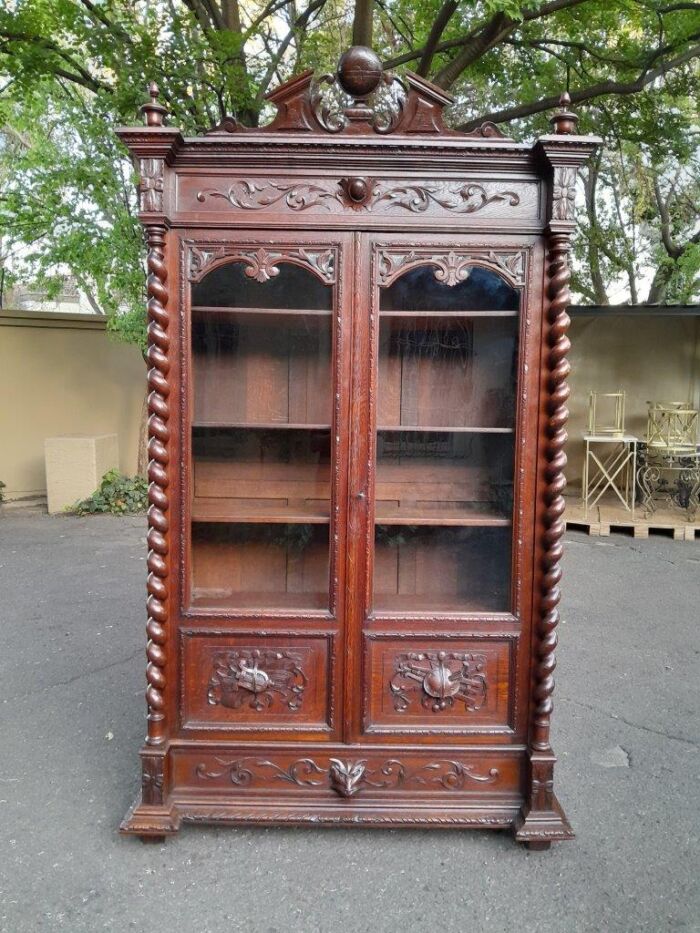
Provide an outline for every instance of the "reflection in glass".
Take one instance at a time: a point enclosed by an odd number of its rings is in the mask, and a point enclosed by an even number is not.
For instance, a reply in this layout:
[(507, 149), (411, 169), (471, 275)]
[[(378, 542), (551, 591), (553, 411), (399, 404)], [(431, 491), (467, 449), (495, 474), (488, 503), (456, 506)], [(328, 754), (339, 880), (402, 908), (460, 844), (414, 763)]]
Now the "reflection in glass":
[(377, 611), (412, 612), (502, 612), (509, 610), (511, 528), (489, 528), (395, 525), (378, 524), (375, 529), (374, 606)]
[(450, 286), (438, 280), (435, 275), (436, 267), (428, 265), (409, 270), (380, 293), (380, 311), (428, 311), (451, 310), (462, 311), (486, 309), (496, 311), (517, 311), (519, 304), (519, 293), (493, 271), (474, 266), (465, 281)]
[(239, 261), (216, 267), (200, 281), (192, 286), (192, 306), (286, 309), (313, 309), (330, 311), (333, 306), (333, 286), (324, 284), (318, 277), (307, 269), (285, 262), (277, 262), (278, 274), (261, 283), (246, 274), (247, 266)]
[(238, 609), (243, 608), (325, 608), (328, 604), (329, 555), (328, 526), (307, 524), (194, 523), (192, 533), (192, 605), (204, 608)]
[(377, 421), (380, 427), (394, 426), (513, 427), (517, 359), (516, 354), (518, 321), (516, 317), (444, 319), (427, 315), (415, 320), (400, 318), (381, 318), (379, 346), (379, 391)]
[(412, 269), (380, 293), (375, 504), (374, 610), (380, 612), (507, 612), (510, 608), (510, 589), (519, 293), (490, 270), (473, 268), (465, 281), (451, 287), (436, 279), (434, 265)]

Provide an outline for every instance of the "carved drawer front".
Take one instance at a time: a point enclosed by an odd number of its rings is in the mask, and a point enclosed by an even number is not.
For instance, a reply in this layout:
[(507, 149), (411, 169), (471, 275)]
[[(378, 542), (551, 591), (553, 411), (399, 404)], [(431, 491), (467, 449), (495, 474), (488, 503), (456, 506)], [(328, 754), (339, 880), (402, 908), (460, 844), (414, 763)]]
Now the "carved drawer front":
[(254, 635), (213, 636), (191, 633), (183, 637), (183, 727), (187, 729), (220, 729), (278, 731), (330, 731), (331, 723), (330, 695), (332, 654), (332, 636), (299, 637), (282, 634), (262, 637)]
[(385, 218), (423, 216), (435, 219), (463, 217), (487, 222), (495, 219), (511, 221), (535, 220), (539, 218), (539, 182), (509, 179), (495, 180), (476, 176), (468, 178), (401, 178), (358, 176), (304, 178), (299, 176), (252, 176), (234, 179), (220, 175), (178, 176), (177, 196), (178, 212), (221, 213), (239, 218), (267, 213), (287, 214), (291, 217), (305, 215), (343, 215), (356, 218), (357, 213)]
[(365, 731), (371, 733), (419, 733), (425, 735), (452, 733), (458, 735), (473, 732), (513, 733), (515, 712), (513, 708), (516, 638), (476, 638), (454, 639), (426, 638), (413, 642), (389, 636), (373, 636), (366, 638), (366, 674), (368, 685), (365, 710)]

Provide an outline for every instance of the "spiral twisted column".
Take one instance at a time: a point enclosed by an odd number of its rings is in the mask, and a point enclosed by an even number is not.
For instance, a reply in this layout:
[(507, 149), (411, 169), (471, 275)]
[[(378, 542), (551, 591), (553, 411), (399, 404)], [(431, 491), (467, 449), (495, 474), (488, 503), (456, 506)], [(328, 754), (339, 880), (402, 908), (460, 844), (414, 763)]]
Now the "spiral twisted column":
[(570, 234), (558, 232), (550, 235), (548, 247), (549, 276), (548, 343), (547, 369), (548, 373), (548, 389), (545, 461), (546, 488), (545, 492), (544, 543), (541, 613), (539, 623), (536, 654), (534, 699), (535, 703), (531, 744), (535, 751), (550, 751), (550, 721), (553, 705), (555, 654), (559, 616), (562, 545), (561, 540), (565, 530), (563, 516), (565, 505), (563, 494), (566, 484), (564, 473), (567, 461), (564, 447), (567, 440), (566, 425), (569, 414), (567, 404), (570, 392), (567, 380), (570, 370), (567, 358), (570, 348), (567, 332), (570, 322), (567, 310), (570, 301), (568, 253), (570, 245)]
[(164, 691), (166, 683), (166, 652), (168, 607), (169, 451), (169, 358), (167, 269), (165, 262), (165, 226), (150, 225), (146, 228), (148, 241), (147, 309), (148, 313), (148, 383), (150, 390), (148, 401), (149, 504), (148, 517), (147, 637), (147, 675), (148, 732), (146, 741), (148, 745), (162, 745), (165, 739)]

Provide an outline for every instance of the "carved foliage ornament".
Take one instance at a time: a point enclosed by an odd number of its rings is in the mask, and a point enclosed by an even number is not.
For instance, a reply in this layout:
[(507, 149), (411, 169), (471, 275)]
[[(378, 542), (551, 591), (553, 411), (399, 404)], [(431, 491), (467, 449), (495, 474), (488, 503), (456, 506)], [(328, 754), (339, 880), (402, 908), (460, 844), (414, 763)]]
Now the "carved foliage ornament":
[(189, 281), (199, 281), (214, 263), (226, 258), (246, 263), (245, 274), (259, 282), (263, 283), (279, 274), (279, 262), (283, 261), (292, 262), (308, 269), (316, 274), (327, 284), (333, 284), (335, 280), (335, 250), (327, 248), (287, 248), (269, 249), (261, 247), (248, 249), (224, 244), (218, 246), (190, 246)]
[(236, 786), (244, 787), (280, 781), (302, 788), (329, 788), (343, 797), (351, 797), (364, 788), (391, 790), (407, 786), (460, 792), (469, 782), (494, 783), (499, 776), (498, 768), (491, 768), (485, 773), (477, 771), (475, 766), (452, 760), (441, 760), (413, 768), (407, 766), (397, 759), (390, 759), (375, 768), (368, 768), (366, 759), (344, 761), (331, 757), (325, 767), (310, 758), (297, 759), (285, 767), (268, 759), (256, 758), (244, 758), (231, 761), (215, 758), (215, 768), (208, 768), (203, 762), (195, 767), (195, 776), (201, 781), (216, 780), (224, 777)]
[[(284, 206), (291, 211), (300, 212), (316, 208), (332, 210), (336, 204), (352, 209), (398, 208), (414, 213), (427, 212), (432, 204), (457, 215), (475, 213), (492, 204), (503, 202), (511, 208), (520, 204), (520, 195), (514, 190), (498, 190), (473, 182), (456, 185), (438, 181), (421, 184), (376, 183), (372, 179), (351, 178), (327, 183), (237, 180), (225, 192), (212, 188), (199, 190), (197, 200), (203, 203), (210, 199), (223, 199), (233, 207), (242, 210), (263, 210), (275, 205)], [(353, 192), (361, 187), (363, 197), (356, 197)]]
[(575, 216), (576, 183), (577, 173), (576, 168), (565, 166), (555, 166), (552, 193), (552, 220), (574, 221)]
[(139, 180), (140, 210), (144, 212), (161, 212), (163, 208), (164, 174), (164, 163), (162, 159), (152, 158), (140, 159), (139, 166)]
[(300, 656), (288, 651), (266, 651), (241, 649), (219, 653), (213, 660), (213, 672), (208, 683), (207, 698), (209, 705), (238, 709), (245, 705), (256, 711), (266, 710), (278, 699), (289, 711), (296, 712), (301, 708), (307, 680), (301, 667), (302, 660)]
[(380, 286), (387, 286), (399, 275), (413, 267), (427, 264), (435, 267), (435, 276), (437, 280), (452, 287), (467, 279), (473, 266), (478, 265), (486, 266), (503, 275), (516, 286), (524, 286), (525, 274), (525, 251), (505, 252), (492, 250), (472, 251), (465, 253), (450, 251), (445, 254), (433, 254), (416, 249), (401, 250), (379, 249), (378, 280)]
[(481, 655), (439, 651), (401, 654), (396, 657), (394, 663), (395, 673), (389, 684), (396, 712), (403, 712), (408, 710), (416, 693), (420, 695), (421, 706), (437, 713), (454, 707), (456, 703), (461, 703), (467, 711), (477, 711), (485, 704), (487, 697), (487, 683), (485, 673), (486, 657)]

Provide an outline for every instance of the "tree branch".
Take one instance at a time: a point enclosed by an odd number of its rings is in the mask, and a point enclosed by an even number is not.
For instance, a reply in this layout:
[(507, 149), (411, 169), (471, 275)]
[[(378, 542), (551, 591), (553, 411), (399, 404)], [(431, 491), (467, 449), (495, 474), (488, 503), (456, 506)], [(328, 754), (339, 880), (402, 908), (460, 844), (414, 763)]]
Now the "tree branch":
[[(612, 95), (624, 96), (637, 93), (658, 78), (700, 56), (700, 44), (693, 46), (680, 55), (667, 61), (655, 68), (644, 71), (633, 82), (624, 82), (612, 80), (602, 81), (583, 89), (570, 91), (571, 104), (582, 103), (600, 97)], [(486, 121), (500, 123), (522, 118), (558, 107), (559, 100), (557, 96), (550, 96), (536, 101), (485, 114), (459, 125), (458, 130), (468, 132), (476, 128)]]
[(417, 73), (422, 76), (427, 76), (435, 53), (436, 48), (442, 35), (450, 20), (458, 8), (459, 0), (444, 0), (443, 4), (436, 17), (433, 23), (421, 56), (420, 62), (417, 69)]
[(84, 67), (74, 60), (70, 54), (56, 43), (44, 37), (26, 33), (14, 33), (7, 30), (0, 30), (0, 37), (6, 40), (5, 44), (0, 47), (0, 52), (9, 56), (14, 55), (10, 43), (17, 42), (24, 42), (57, 55), (72, 68), (75, 72), (68, 72), (54, 65), (50, 69), (55, 73), (94, 92), (101, 90), (112, 91), (111, 87), (89, 73)]

